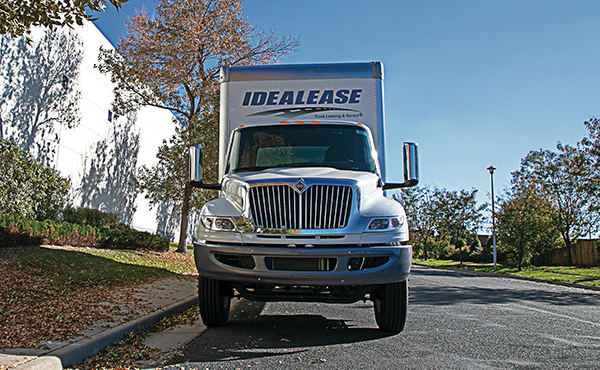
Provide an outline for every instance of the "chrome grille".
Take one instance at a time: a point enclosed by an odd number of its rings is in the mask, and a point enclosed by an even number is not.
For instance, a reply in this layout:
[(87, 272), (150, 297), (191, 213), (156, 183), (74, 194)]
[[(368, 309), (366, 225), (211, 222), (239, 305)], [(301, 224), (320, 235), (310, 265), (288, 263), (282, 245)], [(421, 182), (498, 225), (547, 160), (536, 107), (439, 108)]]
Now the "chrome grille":
[(251, 187), (249, 192), (251, 213), (255, 226), (263, 228), (276, 229), (334, 229), (347, 227), (352, 201), (352, 190), (350, 186), (325, 185), (311, 185), (301, 195), (289, 185), (266, 185)]

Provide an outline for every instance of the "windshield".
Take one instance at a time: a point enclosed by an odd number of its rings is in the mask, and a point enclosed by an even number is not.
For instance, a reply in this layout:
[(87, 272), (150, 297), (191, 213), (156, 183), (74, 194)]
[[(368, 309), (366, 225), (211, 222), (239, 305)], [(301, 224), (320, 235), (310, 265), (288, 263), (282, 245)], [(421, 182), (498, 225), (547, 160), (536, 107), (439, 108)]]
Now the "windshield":
[(350, 170), (376, 172), (376, 166), (372, 156), (368, 133), (364, 128), (357, 126), (327, 125), (309, 125), (304, 124), (296, 126), (287, 125), (246, 127), (235, 131), (231, 147), (228, 171), (234, 172), (255, 171), (277, 167), (331, 167), (342, 170)]

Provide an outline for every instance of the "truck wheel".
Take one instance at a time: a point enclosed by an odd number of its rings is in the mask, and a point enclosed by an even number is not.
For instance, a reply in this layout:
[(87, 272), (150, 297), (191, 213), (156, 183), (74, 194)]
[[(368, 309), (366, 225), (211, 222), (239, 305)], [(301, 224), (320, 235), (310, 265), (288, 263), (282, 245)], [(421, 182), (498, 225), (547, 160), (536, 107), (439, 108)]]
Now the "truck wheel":
[(208, 278), (203, 277), (199, 277), (198, 284), (198, 293), (200, 314), (203, 322), (207, 327), (222, 326), (227, 320), (229, 315), (231, 298), (231, 291), (226, 283)]
[(407, 280), (400, 282), (381, 285), (375, 294), (374, 305), (374, 309), (376, 321), (380, 329), (385, 332), (400, 333), (404, 328), (406, 320), (408, 299), (408, 291)]

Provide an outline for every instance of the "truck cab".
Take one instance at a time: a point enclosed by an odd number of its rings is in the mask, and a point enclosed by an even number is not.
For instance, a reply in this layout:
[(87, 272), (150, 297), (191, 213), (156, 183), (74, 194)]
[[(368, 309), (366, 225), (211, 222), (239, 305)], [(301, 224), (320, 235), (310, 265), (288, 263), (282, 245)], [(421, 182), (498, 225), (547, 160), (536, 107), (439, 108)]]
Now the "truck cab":
[[(362, 300), (373, 300), (376, 322), (381, 330), (398, 333), (403, 330), (406, 318), (408, 294), (407, 280), (410, 269), (412, 252), (405, 213), (400, 203), (386, 197), (383, 190), (415, 185), (418, 180), (417, 147), (412, 143), (403, 144), (405, 177), (403, 183), (391, 184), (384, 181), (377, 142), (368, 123), (346, 120), (319, 120), (313, 116), (308, 119), (269, 121), (263, 117), (258, 121), (242, 123), (229, 131), (229, 142), (220, 162), (222, 168), (220, 184), (206, 184), (202, 182), (201, 147), (190, 148), (191, 179), (193, 186), (220, 190), (219, 197), (202, 207), (194, 253), (199, 275), (199, 302), (202, 319), (206, 326), (222, 326), (228, 318), (230, 300), (235, 294), (253, 301), (293, 301), (339, 303), (351, 303)], [(254, 92), (239, 91), (241, 106), (252, 104)], [(346, 89), (349, 103), (351, 96), (360, 97), (365, 91), (355, 87)], [(271, 96), (283, 96), (280, 92), (274, 93), (264, 90), (265, 102)], [(263, 74), (278, 70), (276, 65), (262, 70)]]

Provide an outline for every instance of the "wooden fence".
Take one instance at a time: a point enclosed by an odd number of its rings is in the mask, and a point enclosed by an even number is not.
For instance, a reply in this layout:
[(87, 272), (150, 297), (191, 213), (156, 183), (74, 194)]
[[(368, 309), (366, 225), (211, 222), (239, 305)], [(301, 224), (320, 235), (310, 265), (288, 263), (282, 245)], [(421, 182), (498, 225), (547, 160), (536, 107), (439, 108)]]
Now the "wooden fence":
[[(600, 265), (600, 254), (597, 247), (598, 240), (591, 240), (585, 239), (583, 240), (579, 240), (576, 244), (571, 247), (573, 262), (574, 265)], [(568, 265), (568, 256), (566, 247), (549, 251), (546, 255), (541, 258), (543, 260), (543, 264), (560, 266), (558, 265)]]

